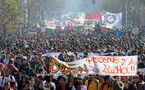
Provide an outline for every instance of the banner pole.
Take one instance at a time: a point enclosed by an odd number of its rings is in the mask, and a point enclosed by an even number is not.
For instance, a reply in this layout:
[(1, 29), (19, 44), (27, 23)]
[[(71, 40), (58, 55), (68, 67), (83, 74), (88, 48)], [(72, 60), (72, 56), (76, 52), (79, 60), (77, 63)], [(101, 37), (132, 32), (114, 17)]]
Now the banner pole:
[[(51, 71), (51, 63), (53, 59), (51, 56), (51, 61), (49, 63), (49, 71), (50, 81), (51, 83), (52, 82), (52, 78)], [(51, 86), (52, 88), (51, 84), (50, 82), (50, 88)]]

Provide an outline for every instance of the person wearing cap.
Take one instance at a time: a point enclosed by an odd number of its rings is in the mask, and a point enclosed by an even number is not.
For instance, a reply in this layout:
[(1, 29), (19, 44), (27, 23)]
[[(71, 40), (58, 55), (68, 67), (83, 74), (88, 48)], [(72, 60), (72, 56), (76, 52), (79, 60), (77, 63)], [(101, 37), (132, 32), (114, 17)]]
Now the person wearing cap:
[(90, 74), (90, 78), (89, 79), (85, 81), (85, 85), (87, 88), (87, 90), (99, 90), (100, 89), (100, 85), (99, 80), (98, 81), (95, 77), (95, 74)]

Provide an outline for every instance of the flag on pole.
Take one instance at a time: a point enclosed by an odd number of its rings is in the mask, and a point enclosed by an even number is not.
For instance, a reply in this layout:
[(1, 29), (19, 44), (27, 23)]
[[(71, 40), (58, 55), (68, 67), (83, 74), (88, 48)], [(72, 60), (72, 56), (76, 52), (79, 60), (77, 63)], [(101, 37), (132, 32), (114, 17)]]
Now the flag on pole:
[(90, 19), (97, 20), (101, 19), (101, 14), (100, 13), (92, 14), (86, 13), (85, 18), (86, 19)]
[(121, 36), (121, 32), (118, 30), (116, 30), (113, 34), (114, 37), (116, 38), (120, 38)]
[(105, 32), (104, 28), (103, 27), (102, 25), (101, 27), (101, 32)]
[(102, 17), (102, 23), (104, 23), (104, 27), (114, 29), (119, 29), (120, 31), (122, 24), (122, 12), (120, 13), (113, 13), (107, 12), (103, 15), (102, 15), (101, 19)]
[(71, 23), (68, 27), (69, 31), (72, 27), (72, 24)]
[(37, 28), (40, 28), (40, 26), (37, 22), (36, 24)]

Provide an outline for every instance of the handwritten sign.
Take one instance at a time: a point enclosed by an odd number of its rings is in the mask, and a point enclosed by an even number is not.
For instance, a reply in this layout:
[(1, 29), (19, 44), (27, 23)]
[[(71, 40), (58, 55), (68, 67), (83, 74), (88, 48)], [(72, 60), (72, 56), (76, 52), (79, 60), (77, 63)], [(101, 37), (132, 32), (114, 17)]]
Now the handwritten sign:
[(86, 74), (95, 73), (101, 75), (109, 75), (126, 76), (132, 76), (136, 75), (137, 71), (137, 66), (138, 62), (137, 60), (137, 56), (93, 56), (83, 59), (71, 62), (63, 62), (61, 61), (56, 58), (52, 57), (51, 64), (51, 73), (55, 73), (60, 72), (64, 74), (69, 73), (81, 74), (86, 73)]

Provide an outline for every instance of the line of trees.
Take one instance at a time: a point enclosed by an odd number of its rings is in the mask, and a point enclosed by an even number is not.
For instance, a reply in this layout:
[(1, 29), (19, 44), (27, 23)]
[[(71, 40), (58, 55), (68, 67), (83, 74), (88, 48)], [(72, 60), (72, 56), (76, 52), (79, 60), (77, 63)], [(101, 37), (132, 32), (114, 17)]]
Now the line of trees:
[(19, 9), (18, 4), (18, 0), (0, 0), (0, 41), (3, 41), (6, 36), (6, 34), (14, 32), (17, 30), (17, 25), (18, 21), (17, 23)]

